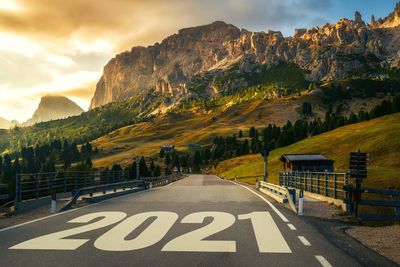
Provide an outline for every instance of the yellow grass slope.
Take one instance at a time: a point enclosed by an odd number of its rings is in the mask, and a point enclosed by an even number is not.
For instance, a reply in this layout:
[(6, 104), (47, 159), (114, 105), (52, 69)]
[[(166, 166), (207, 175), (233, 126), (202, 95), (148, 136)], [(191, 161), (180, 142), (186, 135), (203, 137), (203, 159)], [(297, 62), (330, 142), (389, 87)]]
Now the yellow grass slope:
[(220, 135), (230, 135), (239, 131), (239, 129), (246, 130), (253, 126), (258, 127), (264, 127), (269, 123), (274, 123), (278, 125), (284, 124), (289, 120), (294, 121), (299, 118), (299, 110), (303, 101), (311, 101), (312, 96), (302, 96), (293, 98), (293, 97), (274, 100), (256, 100), (252, 102), (243, 103), (228, 107), (225, 110), (208, 113), (200, 112), (191, 112), (169, 113), (161, 115), (151, 122), (141, 123), (124, 127), (114, 131), (93, 141), (91, 144), (100, 149), (100, 153), (98, 157), (93, 160), (95, 167), (101, 167), (110, 166), (115, 163), (124, 165), (132, 162), (132, 158), (137, 155), (150, 156), (155, 155), (163, 144), (174, 144), (178, 150), (185, 150), (190, 143), (201, 144), (206, 144), (210, 143), (213, 137)]
[[(400, 190), (400, 113), (397, 113), (368, 121), (339, 128), (330, 132), (318, 135), (296, 143), (289, 146), (277, 149), (271, 152), (269, 159), (269, 166), (270, 182), (278, 183), (278, 174), (282, 169), (282, 165), (278, 158), (283, 154), (288, 153), (321, 153), (329, 158), (335, 160), (335, 171), (346, 171), (348, 168), (349, 156), (349, 152), (359, 150), (370, 153), (369, 171), (369, 176), (363, 185), (384, 188), (394, 187)], [(263, 162), (260, 155), (249, 155), (228, 160), (220, 163), (214, 171), (215, 173), (225, 176), (229, 178), (256, 175), (262, 175), (263, 171)], [(255, 183), (255, 178), (250, 178), (245, 181)]]

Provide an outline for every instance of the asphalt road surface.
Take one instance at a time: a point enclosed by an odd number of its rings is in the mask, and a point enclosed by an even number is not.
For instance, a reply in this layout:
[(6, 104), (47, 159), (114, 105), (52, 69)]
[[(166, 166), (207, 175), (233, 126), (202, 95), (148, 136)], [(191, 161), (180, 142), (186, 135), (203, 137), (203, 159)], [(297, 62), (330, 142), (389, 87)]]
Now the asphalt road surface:
[[(127, 195), (55, 215), (14, 227), (0, 229), (0, 266), (343, 266), (381, 265), (389, 266), (394, 264), (370, 250), (366, 254), (361, 246), (359, 256), (354, 248), (349, 252), (347, 243), (327, 233), (323, 225), (317, 226), (274, 203), (265, 196), (242, 185), (222, 180), (215, 176), (199, 175), (193, 175), (167, 186)], [(367, 261), (370, 256), (375, 257), (373, 262)], [(342, 247), (339, 242), (344, 242)]]

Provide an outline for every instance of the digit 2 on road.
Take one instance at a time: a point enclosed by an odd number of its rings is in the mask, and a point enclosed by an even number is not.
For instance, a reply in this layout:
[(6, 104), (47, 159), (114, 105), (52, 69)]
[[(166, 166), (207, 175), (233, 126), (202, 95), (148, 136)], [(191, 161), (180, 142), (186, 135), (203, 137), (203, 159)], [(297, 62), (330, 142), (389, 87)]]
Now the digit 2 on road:
[[(68, 223), (90, 223), (85, 225), (45, 235), (31, 239), (11, 247), (10, 249), (39, 250), (75, 250), (90, 240), (88, 239), (67, 239), (67, 237), (105, 227), (120, 222), (117, 225), (96, 239), (94, 245), (97, 249), (107, 251), (130, 251), (142, 249), (153, 245), (159, 242), (167, 233), (180, 217), (175, 212), (159, 211), (153, 211), (136, 214), (127, 218), (127, 214), (123, 212), (98, 212), (84, 215), (69, 221)], [(162, 251), (197, 252), (236, 252), (236, 240), (204, 240), (205, 238), (222, 231), (232, 226), (236, 221), (235, 216), (229, 213), (223, 212), (210, 211), (206, 212), (198, 212), (187, 215), (182, 219), (180, 223), (189, 224), (203, 223), (204, 219), (208, 217), (212, 217), (214, 221), (202, 227), (172, 239), (163, 246)], [(291, 250), (280, 232), (269, 212), (264, 211), (238, 215), (238, 220), (250, 220), (252, 225), (258, 247), (260, 253), (291, 253)], [(143, 223), (150, 218), (156, 218), (153, 222), (135, 238), (130, 240), (125, 239), (128, 235)], [(102, 219), (92, 223), (89, 222), (98, 218)]]

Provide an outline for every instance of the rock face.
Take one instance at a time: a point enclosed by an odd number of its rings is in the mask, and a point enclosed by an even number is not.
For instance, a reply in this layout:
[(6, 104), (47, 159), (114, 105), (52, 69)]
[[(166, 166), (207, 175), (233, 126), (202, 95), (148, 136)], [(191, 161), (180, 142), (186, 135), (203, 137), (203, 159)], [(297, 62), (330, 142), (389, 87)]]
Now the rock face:
[[(350, 75), (352, 71), (367, 65), (372, 68), (385, 67), (399, 67), (400, 57), (400, 18), (400, 5), (398, 4), (394, 12), (384, 19), (371, 19), (371, 24), (365, 24), (360, 13), (356, 11), (354, 20), (342, 19), (336, 23), (310, 29), (296, 29), (294, 35), (286, 38), (279, 31), (257, 32), (248, 31), (223, 22), (215, 22), (208, 25), (184, 29), (158, 43), (148, 47), (134, 47), (131, 51), (122, 53), (111, 59), (105, 67), (103, 74), (97, 85), (96, 90), (91, 102), (90, 108), (98, 107), (111, 102), (125, 99), (152, 88), (157, 92), (178, 95), (183, 95), (188, 93), (187, 85), (197, 74), (206, 72), (211, 73), (222, 71), (234, 65), (244, 70), (248, 69), (250, 65), (264, 65), (269, 67), (282, 63), (291, 62), (310, 72), (306, 78), (311, 81), (330, 80), (344, 78)], [(215, 93), (215, 89), (211, 83), (208, 90)]]
[(81, 114), (84, 110), (75, 103), (69, 99), (65, 97), (61, 96), (45, 96), (42, 97), (38, 107), (34, 113), (31, 119), (30, 119), (24, 123), (23, 122), (23, 126), (27, 126), (31, 125), (35, 123), (64, 118)]

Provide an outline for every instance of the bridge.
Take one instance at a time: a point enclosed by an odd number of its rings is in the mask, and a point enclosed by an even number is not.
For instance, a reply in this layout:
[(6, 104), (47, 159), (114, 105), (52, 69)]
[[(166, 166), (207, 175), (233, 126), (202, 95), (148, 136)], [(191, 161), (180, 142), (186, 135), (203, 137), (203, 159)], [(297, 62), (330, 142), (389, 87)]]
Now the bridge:
[(6, 228), (0, 229), (0, 266), (363, 266), (367, 265), (382, 266), (396, 266), (393, 262), (366, 248), (343, 233), (340, 222), (331, 224), (310, 218), (297, 216), (294, 212), (250, 187), (237, 182), (224, 180), (212, 175), (190, 175), (185, 178), (164, 186), (125, 195)]

